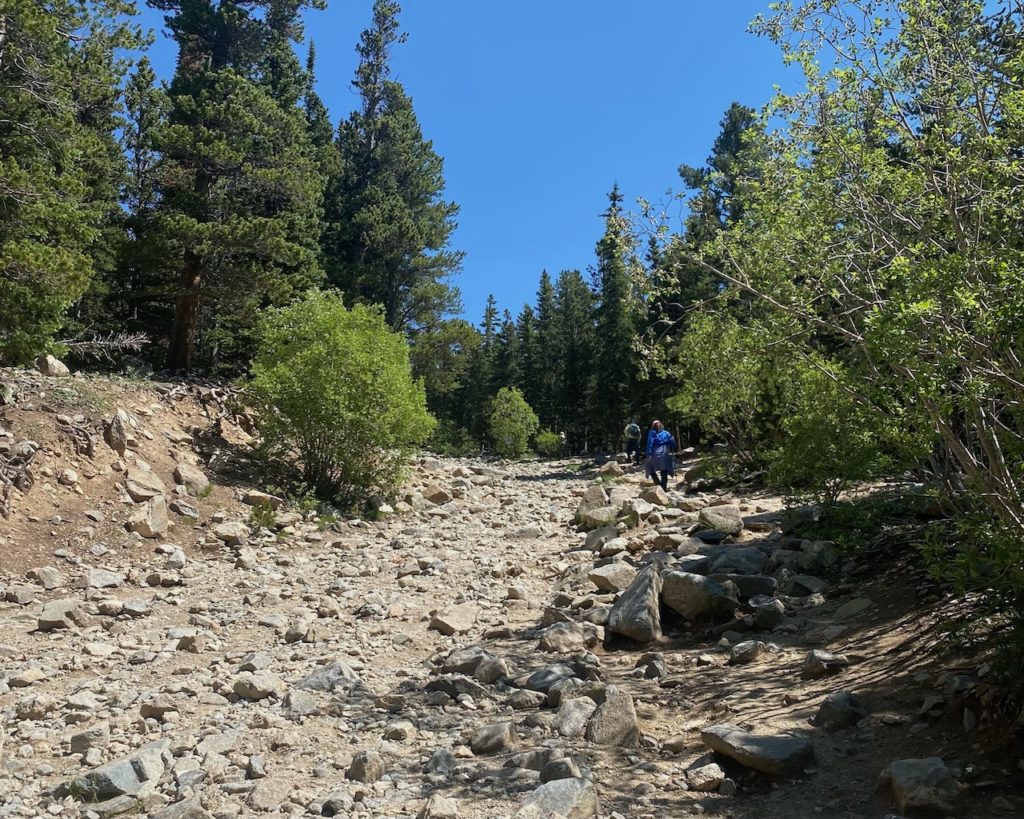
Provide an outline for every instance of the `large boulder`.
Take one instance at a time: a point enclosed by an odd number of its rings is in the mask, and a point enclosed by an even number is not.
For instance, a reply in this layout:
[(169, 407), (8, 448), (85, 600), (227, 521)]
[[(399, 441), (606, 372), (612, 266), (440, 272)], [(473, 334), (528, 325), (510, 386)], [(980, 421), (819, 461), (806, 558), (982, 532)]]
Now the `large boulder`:
[(70, 370), (63, 362), (48, 353), (40, 356), (36, 359), (36, 365), (39, 372), (44, 375), (54, 377), (66, 377), (70, 375)]
[(129, 531), (136, 532), (144, 538), (160, 538), (166, 536), (169, 524), (166, 500), (163, 495), (159, 495), (146, 502), (138, 505), (131, 515), (126, 523), (126, 527)]
[(645, 643), (658, 640), (662, 636), (660, 612), (660, 596), (662, 589), (662, 578), (656, 567), (649, 565), (639, 572), (631, 584), (612, 606), (606, 627), (606, 632), (622, 635), (637, 642)]
[(941, 758), (932, 757), (921, 759), (908, 759), (893, 761), (882, 775), (882, 779), (891, 789), (897, 810), (901, 813), (920, 811), (950, 814), (954, 812), (954, 802), (958, 793), (956, 783), (951, 772)]
[(813, 744), (805, 739), (786, 735), (774, 736), (757, 736), (730, 724), (719, 724), (702, 730), (701, 739), (711, 750), (726, 756), (747, 767), (775, 776), (788, 776), (801, 773), (814, 759)]
[(560, 654), (576, 654), (593, 648), (602, 638), (601, 628), (589, 622), (562, 622), (551, 625), (542, 632), (539, 647), (541, 651)]
[(45, 605), (37, 621), (37, 629), (42, 632), (70, 628), (75, 625), (81, 625), (85, 622), (80, 609), (80, 601), (76, 599), (64, 599), (52, 600)]
[(603, 546), (608, 542), (618, 537), (619, 533), (616, 526), (612, 525), (589, 531), (586, 537), (585, 544), (585, 548), (594, 551), (600, 551)]
[(603, 486), (599, 484), (594, 484), (587, 487), (576, 510), (576, 517), (577, 521), (582, 521), (584, 515), (589, 511), (609, 504), (609, 497)]
[(704, 576), (675, 570), (662, 573), (662, 600), (669, 607), (691, 622), (715, 618), (731, 614), (739, 604), (735, 596), (729, 588)]
[(706, 528), (722, 532), (728, 535), (738, 535), (744, 528), (743, 518), (738, 507), (730, 504), (706, 507), (699, 511), (698, 522)]

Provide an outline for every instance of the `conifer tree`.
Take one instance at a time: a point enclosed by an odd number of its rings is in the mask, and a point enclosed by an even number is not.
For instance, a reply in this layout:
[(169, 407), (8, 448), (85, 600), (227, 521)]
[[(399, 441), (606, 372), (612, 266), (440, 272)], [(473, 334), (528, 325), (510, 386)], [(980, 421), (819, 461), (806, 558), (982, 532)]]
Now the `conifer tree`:
[(541, 275), (536, 298), (536, 334), (537, 352), (535, 397), (529, 402), (535, 408), (543, 426), (554, 427), (557, 418), (558, 385), (563, 373), (560, 339), (556, 329), (556, 299), (555, 288), (548, 273), (545, 269)]
[(562, 375), (558, 385), (557, 396), (556, 426), (565, 431), (572, 451), (582, 451), (591, 444), (591, 417), (595, 414), (594, 393), (596, 380), (595, 367), (596, 341), (594, 327), (595, 296), (578, 270), (561, 272), (556, 283), (556, 308), (554, 332), (560, 346)]
[(324, 254), (330, 283), (344, 292), (348, 300), (382, 304), (386, 320), (393, 329), (407, 331), (432, 322), (459, 309), (459, 294), (448, 282), (461, 264), (462, 254), (447, 249), (459, 207), (444, 200), (443, 161), (423, 135), (410, 100), (401, 85), (392, 79), (390, 60), (393, 47), (406, 39), (399, 31), (399, 4), (390, 0), (374, 0), (372, 26), (363, 32), (357, 49), (360, 59), (353, 85), (362, 103), (341, 125), (338, 132), (339, 170), (332, 176), (327, 195), (327, 220)]
[(602, 444), (614, 446), (618, 439), (623, 422), (633, 411), (638, 368), (636, 344), (637, 334), (640, 327), (642, 303), (638, 292), (639, 264), (636, 255), (636, 244), (622, 207), (622, 197), (616, 184), (609, 195), (609, 206), (605, 214), (605, 234), (596, 246), (597, 262), (595, 277), (598, 301), (596, 311), (597, 341), (597, 356), (599, 428), (603, 434)]
[(507, 387), (515, 387), (521, 382), (522, 364), (520, 356), (519, 339), (516, 324), (510, 312), (506, 308), (503, 312), (502, 320), (495, 341), (495, 348), (490, 393), (495, 395), (501, 389)]
[(516, 320), (516, 328), (520, 361), (518, 386), (531, 407), (536, 407), (541, 399), (543, 387), (542, 363), (544, 358), (542, 350), (539, 345), (536, 317), (533, 308), (529, 305), (525, 305)]
[[(0, 363), (24, 362), (44, 349), (64, 323), (67, 310), (89, 286), (104, 246), (101, 241), (117, 220), (117, 190), (123, 166), (113, 136), (119, 109), (119, 86), (127, 66), (117, 52), (139, 45), (138, 32), (123, 20), (134, 11), (129, 3), (118, 0), (96, 0), (92, 2), (9, 0), (0, 11), (0, 318)], [(109, 265), (107, 256), (99, 264)]]
[(320, 279), (317, 257), (323, 184), (299, 99), (303, 89), (299, 80), (286, 77), (295, 59), (284, 52), (302, 35), (297, 13), (312, 3), (301, 0), (260, 0), (244, 3), (233, 0), (151, 0), (155, 6), (167, 12), (166, 24), (179, 45), (178, 67), (170, 88), (170, 115), (158, 141), (162, 156), (156, 229), (176, 267), (176, 304), (167, 360), (169, 370), (190, 370), (199, 342), (207, 367), (244, 354), (260, 307), (281, 302)]

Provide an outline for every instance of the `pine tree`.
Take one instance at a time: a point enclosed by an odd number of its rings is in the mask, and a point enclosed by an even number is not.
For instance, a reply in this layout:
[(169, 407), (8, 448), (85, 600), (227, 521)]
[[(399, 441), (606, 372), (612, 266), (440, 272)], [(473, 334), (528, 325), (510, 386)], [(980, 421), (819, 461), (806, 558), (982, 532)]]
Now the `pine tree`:
[(591, 441), (591, 417), (595, 414), (594, 399), (596, 378), (595, 367), (596, 340), (594, 326), (595, 297), (579, 270), (562, 271), (556, 283), (556, 307), (554, 330), (560, 346), (562, 374), (557, 391), (555, 427), (566, 432), (571, 450), (577, 452), (588, 448)]
[(320, 279), (317, 256), (323, 183), (302, 110), (297, 106), (302, 84), (283, 76), (291, 63), (283, 49), (301, 35), (297, 12), (311, 4), (302, 0), (261, 0), (244, 4), (227, 0), (152, 0), (154, 5), (168, 12), (167, 25), (179, 46), (178, 67), (170, 88), (170, 115), (160, 135), (159, 203), (155, 227), (177, 267), (176, 305), (166, 365), (177, 372), (190, 369), (199, 343), (207, 366), (214, 367), (224, 359), (235, 366), (248, 349), (258, 308), (283, 301)]
[(507, 308), (503, 313), (502, 321), (495, 340), (495, 349), (490, 391), (493, 396), (501, 389), (507, 387), (514, 387), (521, 382), (522, 364), (520, 355), (519, 340), (516, 324)]
[(595, 276), (598, 302), (596, 310), (597, 340), (598, 344), (596, 360), (599, 383), (597, 394), (600, 417), (597, 423), (602, 433), (604, 445), (616, 446), (624, 420), (633, 413), (635, 401), (634, 390), (637, 380), (638, 358), (636, 346), (637, 335), (640, 328), (642, 303), (638, 292), (639, 264), (636, 255), (636, 244), (622, 207), (622, 197), (616, 184), (609, 195), (609, 207), (605, 214), (605, 234), (595, 247), (598, 261)]
[(124, 18), (133, 12), (131, 4), (117, 0), (96, 0), (92, 2), (9, 0), (0, 12), (0, 317), (0, 362), (24, 362), (44, 349), (64, 323), (66, 311), (86, 289), (96, 269), (95, 257), (101, 255), (104, 239), (116, 221), (117, 189), (123, 166), (113, 138), (119, 106), (118, 89), (127, 66), (117, 53), (138, 46), (137, 34)]
[(543, 376), (542, 369), (544, 357), (543, 352), (539, 345), (536, 316), (531, 305), (525, 305), (516, 320), (516, 329), (520, 361), (518, 386), (531, 407), (537, 407), (541, 399), (543, 388)]
[(557, 419), (556, 406), (557, 406), (559, 383), (563, 375), (560, 340), (556, 328), (556, 299), (555, 288), (549, 275), (545, 269), (541, 275), (536, 298), (536, 333), (538, 350), (536, 376), (537, 380), (535, 400), (529, 401), (536, 409), (543, 426), (553, 429)]
[(402, 86), (391, 78), (390, 56), (393, 46), (406, 40), (398, 25), (399, 4), (390, 0), (374, 0), (372, 26), (363, 32), (357, 49), (360, 59), (353, 84), (363, 105), (340, 125), (337, 143), (341, 165), (328, 186), (327, 213), (329, 227), (325, 237), (325, 256), (329, 281), (344, 292), (348, 300), (382, 304), (386, 320), (393, 329), (407, 331), (459, 310), (459, 292), (447, 282), (461, 264), (462, 254), (447, 249), (459, 207), (444, 200), (443, 161), (423, 135), (410, 100)]
[[(316, 52), (314, 41), (310, 40), (308, 48), (304, 79), (304, 90), (302, 104), (305, 115), (310, 138), (315, 148), (319, 151), (323, 151), (336, 158), (336, 151), (331, 150), (333, 143), (334, 135), (328, 111), (322, 100), (315, 90)], [(337, 168), (331, 168), (335, 173)]]

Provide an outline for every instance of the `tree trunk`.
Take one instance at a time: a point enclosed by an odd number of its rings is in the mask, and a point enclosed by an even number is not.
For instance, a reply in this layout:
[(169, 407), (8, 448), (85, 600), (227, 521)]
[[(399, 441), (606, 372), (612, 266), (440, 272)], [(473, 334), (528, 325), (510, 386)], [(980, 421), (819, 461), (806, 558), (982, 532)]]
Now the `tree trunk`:
[(193, 251), (186, 251), (180, 283), (183, 291), (178, 295), (175, 310), (175, 317), (170, 346), (167, 358), (167, 368), (173, 372), (189, 372), (195, 341), (199, 307), (199, 291), (202, 281), (202, 271), (200, 259)]

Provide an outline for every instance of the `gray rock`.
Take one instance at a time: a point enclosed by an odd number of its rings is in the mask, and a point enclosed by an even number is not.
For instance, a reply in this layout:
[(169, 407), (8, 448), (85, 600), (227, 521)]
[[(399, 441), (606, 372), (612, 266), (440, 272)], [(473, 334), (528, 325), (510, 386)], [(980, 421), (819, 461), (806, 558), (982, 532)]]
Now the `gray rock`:
[(600, 808), (597, 791), (593, 783), (588, 780), (580, 778), (554, 780), (542, 785), (529, 795), (517, 812), (513, 815), (513, 819), (591, 819), (598, 816)]
[(51, 355), (47, 354), (42, 354), (36, 360), (36, 367), (41, 374), (52, 377), (66, 377), (70, 375), (70, 370), (63, 362)]
[(717, 763), (710, 763), (689, 769), (686, 774), (687, 782), (691, 790), (702, 792), (710, 792), (717, 791), (719, 787), (726, 779), (725, 773)]
[(726, 587), (704, 576), (674, 570), (662, 573), (662, 601), (689, 621), (697, 621), (730, 615), (738, 605), (738, 600)]
[(111, 736), (109, 724), (104, 722), (89, 727), (88, 729), (72, 736), (70, 742), (70, 753), (86, 754), (92, 748), (103, 748), (109, 745)]
[(436, 613), (431, 620), (428, 628), (439, 632), (447, 636), (470, 631), (476, 620), (477, 610), (474, 605), (466, 603), (454, 606)]
[(566, 664), (559, 663), (540, 669), (529, 676), (525, 683), (527, 689), (546, 693), (559, 681), (571, 679), (576, 676), (574, 669)]
[(380, 754), (373, 750), (362, 750), (355, 755), (346, 774), (347, 779), (359, 782), (368, 783), (379, 781), (386, 774), (386, 766)]
[(804, 768), (813, 763), (814, 755), (812, 743), (805, 739), (786, 735), (776, 736), (757, 736), (730, 724), (720, 724), (702, 730), (701, 739), (711, 750), (724, 755), (747, 767), (776, 776), (786, 776), (800, 773)]
[(180, 461), (175, 465), (174, 476), (175, 482), (180, 485), (184, 485), (191, 495), (199, 495), (205, 492), (210, 485), (209, 479), (203, 470), (198, 467), (185, 461)]
[(155, 786), (163, 774), (169, 754), (170, 741), (160, 740), (143, 746), (128, 756), (89, 771), (69, 781), (66, 786), (68, 792), (85, 801), (95, 802), (120, 796), (138, 796), (146, 786)]
[(849, 659), (844, 655), (838, 655), (823, 650), (815, 649), (810, 652), (805, 659), (802, 668), (803, 675), (809, 677), (822, 677), (839, 671), (849, 666)]
[(618, 518), (621, 510), (619, 506), (608, 505), (599, 507), (585, 511), (582, 515), (580, 525), (586, 531), (608, 527), (614, 525)]
[(360, 679), (357, 673), (345, 662), (335, 662), (315, 670), (298, 683), (295, 687), (302, 690), (310, 690), (328, 693), (343, 690), (351, 689), (360, 683)]
[(256, 811), (263, 812), (277, 811), (287, 802), (292, 790), (292, 786), (290, 782), (271, 779), (263, 779), (258, 782), (251, 792), (249, 799), (249, 803)]
[(515, 736), (514, 728), (512, 723), (499, 723), (499, 724), (484, 726), (474, 731), (470, 743), (471, 750), (477, 755), (487, 755), (499, 753), (510, 750), (514, 742)]
[(472, 675), (483, 661), (494, 658), (494, 654), (479, 646), (471, 646), (454, 649), (445, 659), (441, 668), (442, 673), (456, 673)]
[(758, 641), (749, 640), (739, 643), (731, 648), (729, 661), (731, 665), (736, 665), (750, 664), (762, 655), (766, 648), (765, 643)]
[(836, 731), (851, 727), (863, 719), (867, 714), (867, 710), (860, 698), (855, 694), (841, 689), (829, 695), (821, 705), (813, 720), (815, 725), (828, 731)]
[(589, 721), (598, 707), (597, 703), (589, 697), (582, 696), (570, 699), (563, 699), (560, 705), (552, 727), (562, 736), (568, 738), (574, 738), (583, 734)]
[(932, 811), (946, 814), (954, 812), (954, 803), (958, 793), (956, 783), (951, 772), (940, 758), (933, 757), (921, 759), (908, 759), (893, 761), (882, 775), (882, 781), (888, 784), (892, 791), (897, 810), (901, 813), (913, 811)]
[(229, 546), (243, 546), (247, 543), (250, 531), (247, 525), (237, 521), (230, 521), (217, 524), (212, 528), (212, 535)]
[(129, 466), (125, 474), (124, 484), (127, 492), (134, 502), (141, 503), (166, 494), (166, 486), (160, 477), (153, 472), (136, 466)]
[(99, 569), (91, 569), (86, 574), (76, 586), (80, 588), (100, 589), (109, 588), (116, 588), (120, 586), (124, 583), (125, 577), (123, 574), (109, 570)]
[(748, 601), (753, 610), (753, 623), (756, 629), (771, 630), (782, 624), (785, 620), (785, 605), (777, 598), (758, 595)]
[(637, 572), (634, 567), (621, 560), (615, 560), (605, 565), (594, 568), (587, 577), (601, 592), (615, 593), (627, 588), (635, 579)]
[(44, 566), (32, 570), (27, 574), (31, 579), (35, 579), (44, 589), (49, 591), (57, 588), (63, 583), (63, 579), (60, 573), (56, 568), (49, 566)]
[(417, 819), (456, 819), (460, 816), (458, 804), (455, 800), (435, 793), (425, 804), (417, 815)]
[(243, 672), (236, 677), (233, 683), (232, 690), (238, 696), (244, 699), (256, 701), (268, 698), (275, 695), (279, 696), (283, 687), (281, 680), (274, 675), (267, 672)]
[(177, 803), (158, 810), (151, 814), (152, 819), (213, 819), (212, 814), (205, 810), (197, 798), (192, 798)]
[(615, 539), (619, 536), (618, 529), (614, 526), (608, 526), (597, 529), (595, 529), (587, 533), (585, 544), (585, 548), (594, 551), (598, 551), (608, 542)]
[(587, 726), (587, 740), (598, 745), (628, 747), (636, 747), (639, 742), (639, 725), (632, 697), (624, 691), (614, 686), (608, 686), (605, 691), (605, 701), (596, 709)]
[(581, 778), (582, 775), (579, 767), (574, 759), (570, 757), (550, 760), (540, 769), (540, 780), (542, 783), (566, 779)]
[(564, 622), (555, 624), (545, 629), (542, 633), (539, 645), (539, 650), (551, 653), (568, 654), (578, 653), (591, 649), (601, 641), (601, 629), (593, 624), (586, 622)]
[(37, 621), (38, 631), (49, 631), (68, 628), (82, 624), (83, 618), (79, 608), (80, 602), (76, 599), (61, 599), (47, 602)]
[(288, 712), (292, 717), (313, 715), (319, 713), (319, 704), (315, 697), (305, 691), (292, 689), (286, 693), (283, 701), (284, 705)]
[(738, 507), (734, 505), (721, 505), (702, 508), (698, 514), (698, 522), (709, 529), (719, 531), (732, 536), (738, 535), (743, 529), (744, 525), (742, 516)]
[(166, 500), (163, 495), (159, 495), (139, 505), (131, 515), (126, 523), (127, 531), (135, 532), (148, 539), (165, 537), (167, 533), (169, 524)]
[(660, 597), (662, 589), (662, 577), (655, 567), (647, 566), (637, 574), (632, 583), (613, 605), (609, 614), (606, 628), (607, 632), (621, 635), (640, 643), (652, 642), (660, 639), (662, 635), (660, 612)]

